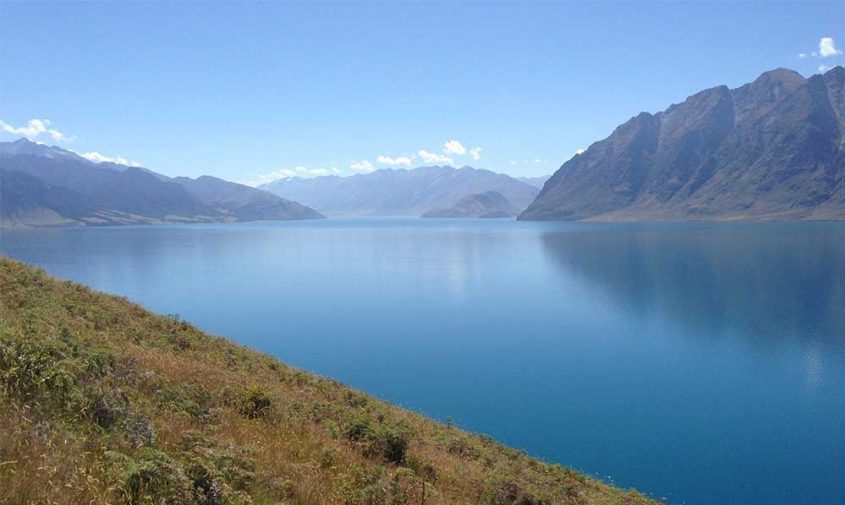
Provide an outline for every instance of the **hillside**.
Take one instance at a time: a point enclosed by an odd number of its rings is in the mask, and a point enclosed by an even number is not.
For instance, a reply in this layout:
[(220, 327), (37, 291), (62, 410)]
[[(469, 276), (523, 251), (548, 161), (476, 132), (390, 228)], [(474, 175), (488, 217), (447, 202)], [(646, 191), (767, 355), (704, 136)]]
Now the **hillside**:
[(439, 209), (433, 209), (423, 214), (421, 217), (428, 218), (501, 218), (514, 217), (519, 213), (519, 209), (515, 207), (500, 193), (493, 191), (487, 191), (487, 192), (469, 195), (461, 199), (451, 207)]
[(307, 179), (297, 178), (283, 179), (260, 187), (279, 196), (300, 202), (330, 216), (419, 216), (430, 209), (450, 207), (465, 196), (490, 191), (502, 193), (516, 208), (523, 209), (531, 203), (539, 191), (536, 187), (517, 180), (509, 176), (471, 167), (455, 168), (443, 166), (409, 169), (387, 169), (347, 177), (325, 176)]
[(272, 220), (305, 219), (315, 219), (325, 217), (314, 210), (299, 203), (281, 198), (268, 192), (248, 186), (227, 181), (211, 176), (202, 176), (195, 179), (184, 177), (177, 177), (170, 180), (185, 188), (191, 195), (197, 198), (203, 203), (212, 207), (222, 214), (233, 217), (239, 221)]
[(108, 163), (94, 163), (70, 151), (23, 140), (0, 143), (0, 226), (104, 225), (179, 222), (199, 222), (320, 218), (320, 214), (306, 207), (254, 188), (209, 177), (172, 179), (144, 168)]
[(204, 333), (179, 318), (157, 316), (124, 299), (97, 293), (76, 283), (54, 280), (41, 271), (0, 257), (0, 483), (0, 503), (183, 504), (418, 504), (643, 504), (651, 502), (634, 492), (625, 492), (556, 465), (547, 465), (483, 436), (473, 435), (390, 405), (338, 383), (288, 367), (274, 359)]
[(845, 70), (841, 66), (807, 79), (792, 70), (780, 69), (764, 73), (753, 82), (736, 89), (721, 86), (705, 90), (657, 114), (642, 113), (617, 128), (609, 137), (590, 146), (587, 151), (568, 160), (547, 182), (537, 198), (519, 219), (610, 220), (845, 219)]

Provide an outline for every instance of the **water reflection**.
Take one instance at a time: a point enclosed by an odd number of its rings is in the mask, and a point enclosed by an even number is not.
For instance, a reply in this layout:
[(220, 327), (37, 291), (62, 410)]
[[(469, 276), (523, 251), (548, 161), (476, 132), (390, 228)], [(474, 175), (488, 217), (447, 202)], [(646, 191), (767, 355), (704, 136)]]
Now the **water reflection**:
[(565, 278), (575, 275), (604, 290), (626, 310), (639, 318), (667, 317), (696, 333), (715, 338), (741, 336), (761, 345), (770, 345), (777, 341), (799, 339), (842, 352), (845, 341), (845, 225), (832, 223), (798, 224), (721, 224), (683, 225), (587, 225), (583, 228), (549, 231), (542, 234), (543, 250)]

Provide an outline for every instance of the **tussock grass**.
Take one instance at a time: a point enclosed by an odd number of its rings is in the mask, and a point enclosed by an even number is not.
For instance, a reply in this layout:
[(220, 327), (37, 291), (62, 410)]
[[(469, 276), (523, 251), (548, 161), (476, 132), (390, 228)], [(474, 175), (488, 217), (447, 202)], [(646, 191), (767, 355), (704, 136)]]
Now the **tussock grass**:
[(633, 491), (623, 491), (557, 465), (545, 464), (483, 436), (474, 435), (396, 407), (332, 381), (287, 366), (270, 357), (204, 333), (177, 317), (155, 315), (124, 299), (95, 292), (79, 284), (54, 280), (40, 270), (0, 257), (0, 504), (315, 504), (479, 504), (502, 505), (560, 504), (643, 504), (651, 501)]

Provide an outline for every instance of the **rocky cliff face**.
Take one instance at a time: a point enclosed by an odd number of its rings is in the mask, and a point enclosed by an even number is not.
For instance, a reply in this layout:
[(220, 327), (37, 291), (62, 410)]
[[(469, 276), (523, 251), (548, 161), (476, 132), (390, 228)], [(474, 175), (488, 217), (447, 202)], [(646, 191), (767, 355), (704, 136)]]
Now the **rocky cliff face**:
[(807, 79), (792, 70), (779, 69), (765, 73), (752, 83), (733, 90), (723, 86), (705, 90), (657, 114), (642, 113), (617, 128), (611, 135), (565, 163), (545, 185), (535, 201), (521, 214), (520, 219), (573, 220), (583, 219), (610, 220), (845, 219), (845, 69), (838, 67)]

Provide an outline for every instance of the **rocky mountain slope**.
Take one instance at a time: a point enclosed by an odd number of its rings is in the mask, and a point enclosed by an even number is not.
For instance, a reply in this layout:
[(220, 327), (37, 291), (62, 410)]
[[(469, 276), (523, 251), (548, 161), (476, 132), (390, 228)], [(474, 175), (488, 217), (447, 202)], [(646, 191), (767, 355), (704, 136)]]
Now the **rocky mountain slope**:
[(567, 161), (548, 181), (535, 201), (521, 214), (520, 219), (553, 220), (702, 220), (769, 219), (845, 219), (845, 69), (838, 67), (806, 79), (792, 70), (780, 69), (764, 73), (753, 82), (733, 90), (723, 86), (702, 91), (658, 114), (642, 113), (617, 128), (609, 137), (590, 146), (589, 150)]

